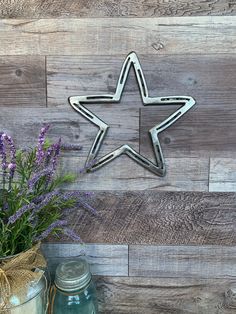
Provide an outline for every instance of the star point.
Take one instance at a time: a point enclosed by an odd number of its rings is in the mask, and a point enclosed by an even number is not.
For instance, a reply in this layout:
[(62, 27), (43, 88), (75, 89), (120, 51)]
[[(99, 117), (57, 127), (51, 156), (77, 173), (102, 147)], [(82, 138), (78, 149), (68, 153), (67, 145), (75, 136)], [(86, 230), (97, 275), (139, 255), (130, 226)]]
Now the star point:
[[(174, 123), (189, 110), (190, 110), (195, 103), (195, 100), (190, 96), (176, 96), (154, 97), (149, 97), (146, 81), (138, 58), (136, 53), (132, 50), (127, 56), (123, 64), (117, 84), (116, 90), (114, 94), (79, 96), (73, 96), (69, 97), (69, 102), (73, 109), (99, 128), (99, 129), (91, 148), (85, 166), (90, 172), (98, 169), (110, 162), (121, 155), (125, 154), (142, 166), (159, 176), (164, 176), (166, 172), (165, 164), (160, 142), (158, 136), (158, 134), (162, 132)], [(151, 161), (132, 148), (129, 144), (125, 144), (111, 152), (98, 159), (97, 157), (101, 146), (109, 127), (106, 123), (85, 107), (84, 104), (101, 103), (116, 103), (120, 101), (129, 73), (130, 69), (133, 66), (140, 91), (142, 100), (144, 106), (157, 105), (171, 105), (176, 104), (183, 105), (166, 119), (149, 130), (156, 161), (156, 164)]]

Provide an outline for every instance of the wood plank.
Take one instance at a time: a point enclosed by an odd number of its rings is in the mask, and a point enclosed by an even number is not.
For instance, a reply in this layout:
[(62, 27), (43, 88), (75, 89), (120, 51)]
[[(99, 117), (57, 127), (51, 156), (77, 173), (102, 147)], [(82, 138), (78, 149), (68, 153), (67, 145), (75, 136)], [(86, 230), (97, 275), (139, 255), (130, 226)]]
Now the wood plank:
[(181, 0), (177, 1), (171, 0), (166, 2), (162, 1), (157, 2), (155, 1), (141, 0), (134, 2), (131, 0), (113, 0), (109, 1), (99, 0), (95, 1), (89, 0), (79, 0), (81, 1), (72, 0), (68, 1), (64, 0), (49, 2), (45, 2), (41, 0), (12, 0), (9, 2), (2, 0), (0, 2), (0, 18), (39, 18), (62, 17), (68, 18), (77, 17), (91, 17), (95, 18), (100, 17), (149, 17), (168, 16), (219, 15), (234, 15), (236, 11), (235, 4), (233, 1), (223, 0), (210, 1), (204, 0), (197, 3), (191, 0)]
[[(81, 150), (73, 153), (77, 155), (86, 157), (97, 133), (97, 128), (76, 113), (69, 104), (61, 109), (55, 108), (35, 108), (29, 111), (27, 108), (17, 108), (11, 111), (6, 107), (1, 107), (0, 126), (1, 130), (8, 132), (15, 139), (18, 146), (27, 147), (35, 144), (37, 139), (38, 133), (43, 124), (50, 124), (51, 128), (48, 134), (51, 139), (55, 140), (61, 137), (63, 142), (67, 144), (79, 145), (83, 146)], [(139, 136), (138, 127), (139, 121), (138, 110), (130, 112), (129, 109), (121, 111), (119, 108), (116, 117), (111, 118), (111, 128), (104, 144), (102, 147), (101, 154), (107, 153), (128, 142), (131, 143), (134, 148), (138, 150), (139, 146)], [(124, 119), (127, 123), (127, 110), (132, 116), (129, 124), (123, 125), (123, 130), (120, 130), (119, 123)], [(104, 117), (108, 114), (101, 109), (96, 111)], [(112, 114), (110, 111), (108, 115)]]
[(171, 277), (212, 278), (236, 278), (236, 247), (214, 246), (158, 246), (136, 245), (130, 245), (129, 250), (129, 275), (132, 276), (155, 277)]
[[(163, 132), (159, 137), (163, 148), (164, 156), (173, 157), (222, 157), (220, 158), (236, 156), (236, 140), (235, 136), (236, 132), (236, 106), (227, 107), (213, 106), (204, 106), (204, 103), (197, 103), (197, 105), (193, 108), (183, 117), (170, 127)], [(172, 113), (175, 109), (165, 108), (153, 108), (149, 108), (141, 109), (140, 148), (140, 152), (150, 157), (153, 156), (149, 135), (147, 131), (161, 121), (162, 121)]]
[(211, 158), (210, 163), (209, 189), (209, 191), (216, 191), (222, 192), (226, 191), (233, 192), (236, 190), (236, 166), (235, 159), (233, 158)]
[(134, 50), (138, 53), (153, 54), (180, 54), (201, 53), (206, 50), (209, 53), (234, 53), (235, 50), (236, 36), (235, 28), (236, 24), (236, 17), (206, 17), (191, 17), (181, 18), (182, 17), (141, 18), (109, 19), (111, 18), (92, 19), (4, 19), (0, 20), (0, 55), (23, 55), (27, 54), (32, 55), (36, 54), (47, 55), (86, 55), (91, 54), (91, 48), (94, 55), (109, 55), (126, 54), (130, 51)]
[[(84, 167), (85, 161), (81, 156), (87, 157), (90, 148), (97, 132), (97, 129), (87, 122), (71, 109), (69, 105), (66, 107), (62, 107), (58, 111), (58, 107), (50, 108), (35, 108), (30, 111), (26, 108), (17, 108), (12, 112), (7, 107), (2, 107), (0, 121), (0, 129), (10, 134), (14, 139), (18, 147), (28, 147), (36, 144), (38, 133), (43, 124), (50, 124), (51, 128), (48, 135), (50, 139), (55, 140), (62, 136), (62, 142), (67, 144), (82, 145), (82, 149), (78, 151), (71, 150), (64, 154), (65, 158), (62, 163), (62, 170), (74, 172), (78, 174), (78, 180), (72, 185), (67, 187), (70, 189), (94, 190), (129, 189), (146, 189), (204, 191), (208, 191), (208, 169), (209, 163), (207, 159), (166, 159), (168, 175), (164, 178), (160, 178), (151, 173), (131, 160), (126, 156), (122, 156), (105, 167), (93, 173), (87, 174), (80, 174), (80, 170)], [(138, 150), (139, 146), (138, 116), (133, 115), (129, 122), (126, 116), (127, 111), (118, 109), (116, 115), (113, 119), (113, 125), (101, 149), (100, 156), (115, 149), (121, 145), (128, 143)], [(122, 133), (116, 122), (117, 120), (121, 122), (124, 117), (125, 126), (123, 122), (123, 129)], [(103, 118), (107, 113), (99, 109)], [(112, 119), (112, 111), (108, 114)]]
[(89, 243), (143, 244), (174, 245), (236, 245), (236, 239), (235, 233), (236, 221), (235, 217), (236, 193), (181, 192), (134, 191), (105, 191), (96, 193), (89, 202), (95, 208), (100, 217), (95, 217), (88, 213), (77, 209), (70, 214), (69, 223), (74, 230), (81, 236), (84, 242)]
[(89, 262), (92, 274), (96, 275), (115, 276), (128, 276), (128, 245), (117, 245), (95, 244), (62, 244), (44, 243), (42, 246), (42, 250), (46, 257), (48, 261), (49, 270), (53, 275), (58, 264), (69, 259), (75, 258), (79, 256), (86, 259)]
[(117, 314), (167, 314), (231, 314), (235, 313), (235, 308), (233, 308), (227, 303), (224, 295), (231, 285), (235, 285), (235, 279), (216, 279), (208, 280), (204, 279), (180, 278), (150, 278), (128, 277), (101, 277), (97, 279), (97, 285), (99, 293), (100, 309), (101, 313), (106, 314), (112, 313)]
[(182, 191), (208, 191), (208, 171), (209, 163), (208, 159), (198, 159), (194, 158), (190, 159), (182, 158), (171, 158), (166, 160), (167, 168), (167, 175), (163, 178), (158, 177), (137, 164), (126, 156), (122, 156), (95, 172), (86, 174), (84, 172), (80, 173), (81, 169), (84, 167), (86, 158), (76, 157), (67, 157), (62, 159), (61, 166), (61, 171), (75, 173), (78, 175), (76, 180), (73, 184), (67, 185), (66, 189), (75, 190), (118, 190), (146, 190), (150, 189), (155, 190)]
[[(140, 55), (139, 58), (143, 69), (150, 95), (155, 96), (178, 95), (190, 95), (196, 99), (198, 103), (205, 107), (209, 105), (214, 106), (231, 107), (235, 105), (235, 101), (236, 85), (235, 87), (236, 75), (235, 71), (236, 65), (236, 59), (235, 55), (222, 54), (218, 55), (201, 53), (192, 55)], [(112, 56), (93, 56), (56, 56), (47, 58), (48, 103), (52, 106), (65, 105), (69, 96), (74, 95), (81, 95), (114, 93), (120, 72), (124, 59), (122, 55)], [(125, 106), (142, 108), (138, 85), (132, 70), (128, 79), (123, 97), (121, 101), (121, 108)], [(103, 105), (106, 110), (109, 110), (109, 106)]]
[[(45, 70), (45, 58), (40, 56), (8, 56), (4, 57), (0, 57), (0, 106), (13, 106), (36, 107), (46, 106), (46, 84), (45, 79), (46, 75)], [(9, 112), (11, 111), (9, 108)]]

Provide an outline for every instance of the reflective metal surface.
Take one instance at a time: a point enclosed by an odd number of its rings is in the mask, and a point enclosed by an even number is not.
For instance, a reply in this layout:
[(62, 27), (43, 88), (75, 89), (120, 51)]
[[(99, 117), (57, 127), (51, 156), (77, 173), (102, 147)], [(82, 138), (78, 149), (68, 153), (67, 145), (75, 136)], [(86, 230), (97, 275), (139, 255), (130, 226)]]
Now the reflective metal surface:
[[(155, 97), (149, 97), (146, 83), (140, 63), (135, 52), (131, 52), (126, 58), (121, 70), (115, 94), (111, 95), (100, 95), (78, 96), (73, 96), (69, 98), (70, 105), (79, 113), (98, 127), (99, 130), (93, 143), (88, 156), (85, 167), (90, 171), (95, 171), (113, 160), (122, 154), (126, 154), (139, 164), (159, 176), (164, 176), (166, 171), (161, 145), (158, 138), (158, 134), (165, 130), (178, 120), (182, 116), (195, 104), (195, 100), (189, 96), (177, 96)], [(144, 106), (177, 105), (182, 105), (182, 107), (176, 111), (163, 121), (149, 130), (155, 156), (156, 164), (155, 164), (140, 154), (128, 145), (124, 145), (98, 159), (97, 158), (100, 148), (108, 130), (109, 126), (90, 111), (82, 104), (103, 103), (118, 103), (120, 101), (131, 66), (133, 65)]]

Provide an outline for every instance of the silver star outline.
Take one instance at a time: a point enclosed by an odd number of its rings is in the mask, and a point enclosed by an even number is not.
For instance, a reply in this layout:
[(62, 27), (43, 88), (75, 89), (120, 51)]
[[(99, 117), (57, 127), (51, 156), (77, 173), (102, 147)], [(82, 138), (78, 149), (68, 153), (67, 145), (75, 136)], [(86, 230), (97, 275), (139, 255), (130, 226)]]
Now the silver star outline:
[[(189, 96), (176, 96), (154, 97), (149, 97), (147, 86), (141, 66), (137, 56), (135, 52), (130, 52), (126, 58), (123, 64), (116, 88), (115, 94), (80, 96), (73, 96), (69, 97), (69, 102), (73, 109), (98, 127), (99, 130), (91, 147), (85, 166), (88, 171), (95, 171), (124, 153), (125, 154), (142, 166), (146, 168), (150, 171), (159, 176), (164, 176), (166, 172), (166, 169), (163, 155), (158, 135), (160, 133), (169, 127), (194, 106), (195, 100)], [(105, 103), (119, 103), (123, 92), (124, 88), (131, 66), (133, 66), (140, 91), (142, 101), (144, 106), (155, 105), (168, 105), (172, 104), (183, 105), (166, 119), (149, 130), (156, 161), (156, 164), (143, 156), (127, 144), (123, 145), (120, 147), (98, 159), (96, 158), (98, 154), (103, 141), (107, 133), (109, 126), (84, 106), (82, 104)]]

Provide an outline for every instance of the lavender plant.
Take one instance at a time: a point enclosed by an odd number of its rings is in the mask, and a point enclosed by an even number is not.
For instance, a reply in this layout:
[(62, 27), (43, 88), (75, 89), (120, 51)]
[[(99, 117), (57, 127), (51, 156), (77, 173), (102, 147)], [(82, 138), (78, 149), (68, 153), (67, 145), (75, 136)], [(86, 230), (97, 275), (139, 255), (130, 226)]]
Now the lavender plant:
[(2, 173), (0, 196), (0, 257), (3, 257), (15, 254), (30, 248), (35, 242), (40, 241), (52, 234), (58, 235), (62, 233), (76, 241), (81, 241), (79, 236), (72, 230), (68, 226), (65, 213), (79, 206), (83, 206), (94, 213), (93, 208), (88, 204), (84, 198), (83, 193), (75, 192), (66, 192), (61, 189), (65, 184), (75, 180), (75, 176), (71, 174), (58, 174), (57, 168), (59, 155), (61, 150), (61, 138), (58, 142), (51, 144), (46, 138), (46, 134), (50, 126), (46, 126), (41, 129), (36, 147), (29, 150), (20, 150), (16, 151), (13, 141), (6, 133), (0, 133), (0, 153)]

